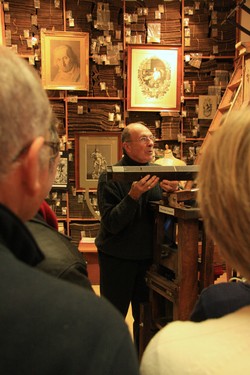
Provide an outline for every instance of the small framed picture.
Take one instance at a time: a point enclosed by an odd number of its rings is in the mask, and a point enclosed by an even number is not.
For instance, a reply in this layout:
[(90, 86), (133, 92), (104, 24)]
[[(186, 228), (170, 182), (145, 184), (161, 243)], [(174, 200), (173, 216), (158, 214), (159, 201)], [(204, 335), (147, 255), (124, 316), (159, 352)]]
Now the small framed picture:
[(215, 95), (200, 95), (199, 97), (198, 116), (199, 119), (213, 119), (216, 111), (217, 109), (217, 96)]
[(56, 174), (55, 179), (52, 185), (52, 188), (67, 189), (68, 185), (68, 156), (66, 152), (62, 152), (60, 157), (59, 162), (57, 166)]
[(75, 172), (76, 178), (76, 189), (96, 189), (100, 174), (106, 170), (107, 166), (115, 164), (120, 158), (122, 154), (121, 141), (121, 133), (115, 133), (110, 132), (106, 133), (75, 133), (75, 152), (76, 168)]

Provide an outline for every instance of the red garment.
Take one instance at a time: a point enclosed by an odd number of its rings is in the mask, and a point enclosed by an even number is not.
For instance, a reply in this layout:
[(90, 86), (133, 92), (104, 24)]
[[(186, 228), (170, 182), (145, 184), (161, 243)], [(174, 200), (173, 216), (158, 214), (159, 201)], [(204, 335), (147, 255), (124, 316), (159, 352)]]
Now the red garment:
[(46, 201), (44, 200), (39, 209), (39, 212), (47, 223), (48, 224), (52, 227), (58, 230), (58, 223), (56, 215), (52, 209), (50, 207)]

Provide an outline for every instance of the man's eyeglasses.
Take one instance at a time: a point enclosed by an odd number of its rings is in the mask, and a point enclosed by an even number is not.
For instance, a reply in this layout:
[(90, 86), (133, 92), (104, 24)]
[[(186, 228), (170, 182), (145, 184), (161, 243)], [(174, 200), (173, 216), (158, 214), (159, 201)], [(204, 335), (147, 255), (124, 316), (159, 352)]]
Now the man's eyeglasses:
[(155, 138), (156, 140), (155, 136), (151, 135), (149, 136), (141, 136), (139, 139), (135, 140), (132, 141), (132, 140), (126, 142), (133, 142), (148, 143), (150, 141), (155, 142)]
[(53, 159), (57, 157), (59, 153), (60, 149), (60, 144), (59, 140), (58, 142), (51, 142), (45, 141), (44, 144), (45, 145), (51, 148), (52, 152), (51, 158), (53, 158)]
[[(44, 145), (45, 145), (51, 148), (52, 152), (51, 159), (55, 159), (57, 157), (60, 150), (60, 142), (52, 142), (44, 141)], [(28, 151), (32, 143), (32, 142), (22, 148), (16, 156), (12, 159), (12, 163), (16, 162), (18, 159)]]
[(26, 153), (29, 149), (32, 143), (30, 143), (28, 144), (21, 149), (16, 156), (12, 159), (12, 163), (14, 163)]
[[(56, 128), (56, 119), (54, 115), (53, 115), (51, 123), (51, 127), (49, 128), (50, 136), (51, 141), (44, 141), (44, 145), (50, 147), (52, 151), (52, 155), (50, 157), (51, 159), (55, 159), (58, 155), (60, 150), (60, 144), (58, 134)], [(30, 142), (22, 148), (12, 160), (12, 163), (16, 162), (16, 161), (24, 155), (29, 149), (33, 141)]]

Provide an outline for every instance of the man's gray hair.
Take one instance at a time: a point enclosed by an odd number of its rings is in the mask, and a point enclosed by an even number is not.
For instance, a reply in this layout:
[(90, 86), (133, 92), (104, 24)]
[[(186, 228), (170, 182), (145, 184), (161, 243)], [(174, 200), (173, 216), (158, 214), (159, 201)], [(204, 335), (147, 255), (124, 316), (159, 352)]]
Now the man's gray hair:
[(52, 110), (47, 96), (41, 85), (39, 77), (34, 68), (30, 66), (25, 60), (18, 56), (6, 47), (0, 46), (0, 80), (1, 84), (0, 89), (0, 148), (0, 178), (7, 172), (15, 155), (31, 142), (38, 136), (45, 136), (46, 130), (49, 130), (52, 119)]

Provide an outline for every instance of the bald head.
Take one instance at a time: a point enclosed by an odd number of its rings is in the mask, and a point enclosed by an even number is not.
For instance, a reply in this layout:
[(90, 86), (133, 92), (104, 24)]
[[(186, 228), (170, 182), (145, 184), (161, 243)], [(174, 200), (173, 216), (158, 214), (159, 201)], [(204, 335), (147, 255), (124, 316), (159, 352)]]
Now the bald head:
[(154, 138), (151, 132), (146, 125), (139, 122), (135, 122), (137, 123), (132, 123), (127, 126), (124, 130), (122, 136), (123, 151), (133, 160), (141, 164), (145, 164), (150, 162), (153, 158)]

